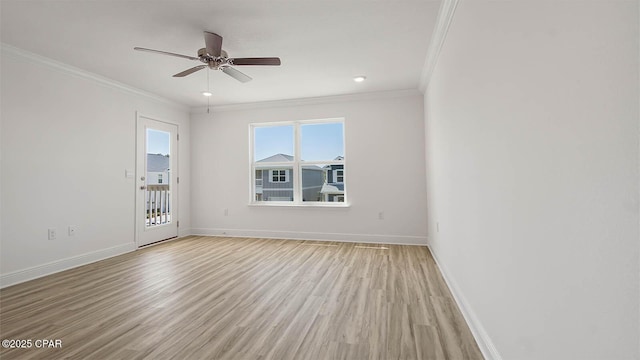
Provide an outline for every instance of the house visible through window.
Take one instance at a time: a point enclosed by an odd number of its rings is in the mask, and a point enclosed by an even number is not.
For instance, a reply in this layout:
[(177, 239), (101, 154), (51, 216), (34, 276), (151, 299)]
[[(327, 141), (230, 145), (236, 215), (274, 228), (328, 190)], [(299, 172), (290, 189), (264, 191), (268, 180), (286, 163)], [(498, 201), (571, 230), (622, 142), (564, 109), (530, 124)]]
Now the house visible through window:
[(162, 174), (158, 174), (158, 184), (162, 184), (163, 183)]
[(251, 199), (252, 203), (283, 202), (294, 204), (321, 202), (332, 203), (346, 202), (344, 142), (344, 119), (332, 119), (331, 120), (297, 121), (251, 124), (251, 139), (252, 151), (251, 172), (252, 192)]

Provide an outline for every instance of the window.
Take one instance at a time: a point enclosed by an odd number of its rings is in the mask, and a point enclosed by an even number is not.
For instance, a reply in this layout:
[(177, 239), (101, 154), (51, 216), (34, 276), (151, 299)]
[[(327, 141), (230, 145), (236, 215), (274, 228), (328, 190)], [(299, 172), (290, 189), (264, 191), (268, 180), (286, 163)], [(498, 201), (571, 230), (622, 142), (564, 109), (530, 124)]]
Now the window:
[(263, 183), (263, 174), (262, 170), (256, 170), (255, 173), (255, 183), (257, 187), (261, 187)]
[(296, 121), (250, 124), (252, 190), (251, 199), (252, 203), (278, 202), (292, 204), (304, 204), (323, 203), (336, 205), (346, 202), (344, 142), (344, 119), (329, 119), (331, 120)]
[(271, 180), (269, 180), (273, 183), (281, 183), (288, 182), (288, 170), (271, 170)]
[(158, 174), (158, 179), (157, 183), (160, 184), (162, 184), (163, 183), (162, 174)]

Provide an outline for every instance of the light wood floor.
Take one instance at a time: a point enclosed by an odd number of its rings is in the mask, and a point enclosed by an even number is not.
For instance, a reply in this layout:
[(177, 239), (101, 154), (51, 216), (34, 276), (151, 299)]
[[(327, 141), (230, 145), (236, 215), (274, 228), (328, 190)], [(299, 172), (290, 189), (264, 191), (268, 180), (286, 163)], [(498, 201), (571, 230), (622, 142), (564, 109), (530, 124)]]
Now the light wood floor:
[(60, 358), (83, 359), (296, 359), (441, 359), (466, 360), (483, 359), (481, 354), (426, 247), (363, 244), (234, 238), (187, 237), (0, 290), (0, 339), (62, 339), (62, 349), (0, 349), (0, 359)]

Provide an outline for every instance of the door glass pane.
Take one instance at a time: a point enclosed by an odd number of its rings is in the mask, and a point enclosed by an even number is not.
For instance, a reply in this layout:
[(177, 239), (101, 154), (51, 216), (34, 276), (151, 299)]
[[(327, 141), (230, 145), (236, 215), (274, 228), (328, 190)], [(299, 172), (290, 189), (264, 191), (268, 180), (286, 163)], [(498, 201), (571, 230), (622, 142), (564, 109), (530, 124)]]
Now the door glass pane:
[(146, 188), (145, 202), (146, 210), (146, 226), (149, 227), (171, 223), (170, 182), (171, 177), (170, 160), (170, 133), (163, 131), (152, 129), (147, 129), (146, 136), (146, 178), (145, 176)]
[(254, 158), (256, 162), (288, 162), (293, 161), (294, 146), (293, 141), (293, 125), (281, 126), (257, 127), (254, 128)]

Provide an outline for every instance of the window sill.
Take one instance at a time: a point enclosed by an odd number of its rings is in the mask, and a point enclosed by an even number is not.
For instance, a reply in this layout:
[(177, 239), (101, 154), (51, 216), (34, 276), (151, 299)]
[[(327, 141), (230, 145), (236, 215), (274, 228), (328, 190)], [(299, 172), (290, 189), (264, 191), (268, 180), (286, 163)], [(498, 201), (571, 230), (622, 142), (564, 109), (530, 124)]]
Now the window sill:
[(275, 202), (253, 203), (249, 203), (248, 206), (253, 207), (279, 207), (302, 208), (349, 208), (351, 205), (348, 203), (307, 203), (309, 204), (303, 203), (304, 204), (296, 203), (279, 202)]

